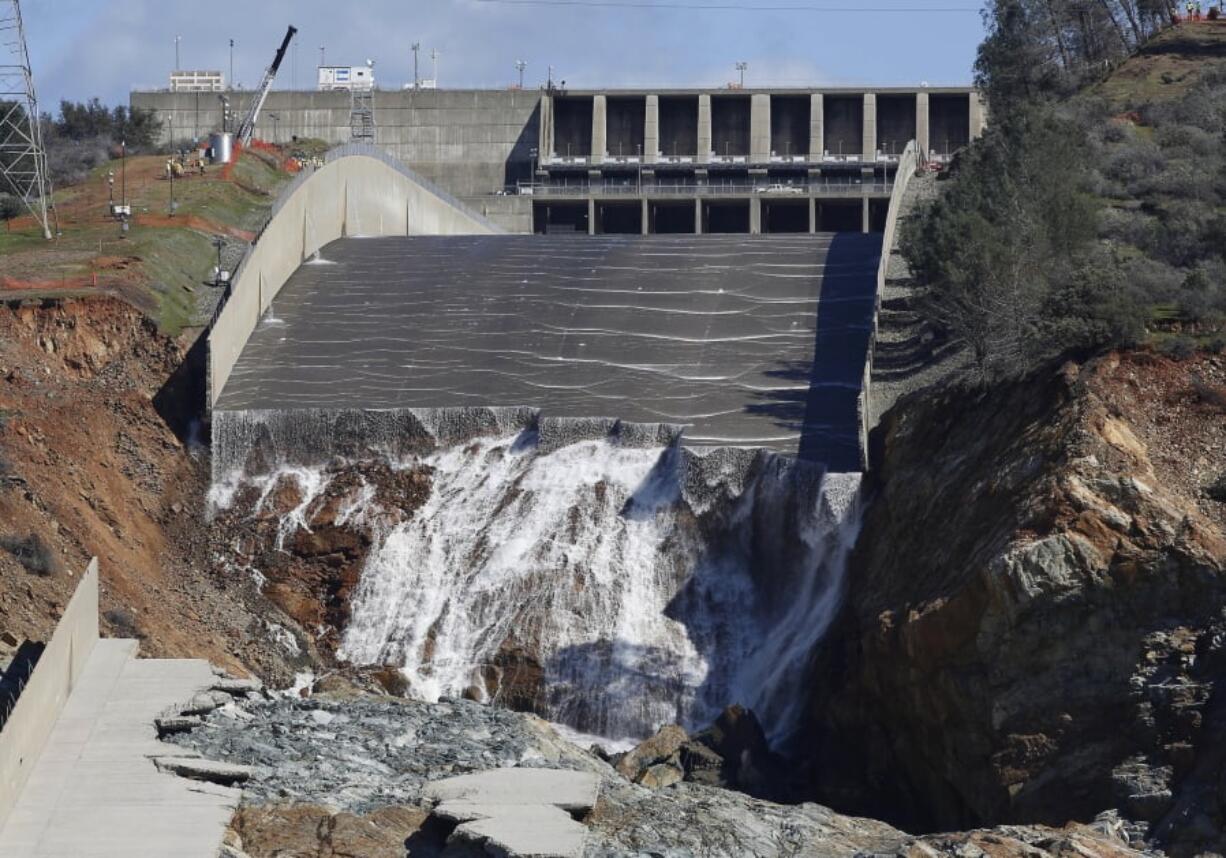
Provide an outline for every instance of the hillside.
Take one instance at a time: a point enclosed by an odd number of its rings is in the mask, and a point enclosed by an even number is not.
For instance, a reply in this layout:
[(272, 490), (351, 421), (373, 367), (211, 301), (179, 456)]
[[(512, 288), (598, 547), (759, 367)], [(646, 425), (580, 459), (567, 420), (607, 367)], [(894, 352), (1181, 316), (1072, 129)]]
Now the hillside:
[(1207, 21), (1173, 27), (1161, 32), (1150, 40), (1135, 54), (1123, 62), (1102, 82), (1091, 88), (1091, 93), (1107, 99), (1118, 113), (1181, 99), (1196, 85), (1212, 74), (1226, 68), (1226, 21), (1212, 22)]
[[(151, 155), (111, 161), (94, 169), (86, 182), (55, 190), (54, 198), (62, 235), (52, 243), (44, 240), (31, 217), (15, 218), (0, 235), (0, 254), (5, 260), (0, 276), (0, 299), (108, 293), (118, 295), (153, 318), (163, 332), (173, 335), (207, 317), (215, 298), (207, 282), (217, 259), (213, 236), (226, 238), (225, 265), (234, 264), (265, 218), (279, 186), (289, 178), (274, 154), (249, 150), (230, 168), (208, 167), (204, 176), (190, 174), (172, 184), (177, 207), (171, 217), (171, 182), (165, 177), (166, 156)], [(126, 237), (108, 213), (110, 173), (114, 175), (114, 196), (120, 200), (124, 185), (134, 215)]]

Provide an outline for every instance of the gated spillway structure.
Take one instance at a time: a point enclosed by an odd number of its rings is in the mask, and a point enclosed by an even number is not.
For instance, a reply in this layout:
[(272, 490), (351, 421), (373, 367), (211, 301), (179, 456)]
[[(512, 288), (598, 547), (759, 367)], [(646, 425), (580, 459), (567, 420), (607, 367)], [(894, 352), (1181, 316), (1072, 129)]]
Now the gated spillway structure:
[[(300, 177), (280, 198), (269, 223), (235, 276), (230, 296), (210, 332), (210, 394), (219, 461), (230, 466), (248, 452), (253, 418), (284, 444), (320, 443), (319, 455), (333, 454), (361, 428), (386, 445), (392, 436), (461, 437), (496, 426), (536, 425), (680, 439), (688, 446), (767, 449), (847, 473), (865, 466), (864, 402), (882, 277), (882, 242), (892, 237), (897, 202), (914, 167), (914, 146), (905, 150), (883, 234), (627, 236), (509, 236), (376, 149), (347, 147), (330, 154), (324, 167)], [(322, 433), (309, 439), (303, 429), (306, 414)]]

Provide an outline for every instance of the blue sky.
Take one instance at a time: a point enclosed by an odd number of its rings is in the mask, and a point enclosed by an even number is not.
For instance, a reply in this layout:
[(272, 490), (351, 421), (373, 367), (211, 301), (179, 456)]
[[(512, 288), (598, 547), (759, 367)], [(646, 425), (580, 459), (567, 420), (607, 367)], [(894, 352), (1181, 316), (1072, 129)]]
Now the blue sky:
[[(662, 9), (523, 5), (521, 0), (251, 0), (243, 4), (212, 0), (22, 0), (42, 109), (53, 110), (62, 98), (79, 100), (96, 95), (111, 103), (125, 102), (131, 87), (163, 87), (175, 56), (174, 37), (180, 35), (183, 67), (228, 71), (228, 40), (235, 38), (235, 78), (248, 88), (257, 82), (289, 23), (299, 28), (296, 62), (298, 87), (311, 87), (323, 44), (329, 64), (357, 64), (373, 58), (380, 87), (398, 87), (412, 78), (411, 42), (421, 42), (421, 76), (431, 75), (430, 49), (438, 50), (441, 86), (503, 87), (516, 80), (515, 60), (527, 60), (526, 85), (539, 85), (552, 63), (556, 78), (573, 87), (632, 86), (720, 86), (735, 78), (734, 62), (747, 61), (746, 85), (964, 84), (970, 81), (975, 49), (983, 33), (976, 0), (610, 0), (651, 5), (686, 3), (740, 6), (745, 9)], [(836, 7), (858, 11), (763, 11), (764, 6)], [(287, 89), (295, 77), (292, 51), (277, 84)]]

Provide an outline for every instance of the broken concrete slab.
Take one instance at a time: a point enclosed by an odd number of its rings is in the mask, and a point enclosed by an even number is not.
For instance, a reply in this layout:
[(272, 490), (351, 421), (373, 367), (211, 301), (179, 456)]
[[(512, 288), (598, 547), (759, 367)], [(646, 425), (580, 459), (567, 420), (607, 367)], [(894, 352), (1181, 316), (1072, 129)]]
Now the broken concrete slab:
[(263, 683), (256, 679), (227, 678), (220, 679), (212, 685), (210, 690), (227, 694), (233, 696), (242, 696), (261, 692), (264, 688)]
[(158, 757), (154, 759), (159, 769), (185, 778), (229, 786), (245, 782), (250, 779), (254, 771), (251, 767), (241, 765), (190, 757)]
[(183, 716), (204, 715), (225, 705), (231, 699), (230, 695), (221, 692), (207, 691), (195, 695), (186, 703), (176, 708), (178, 713)]
[(179, 733), (188, 732), (204, 724), (199, 716), (163, 716), (155, 719), (155, 726), (159, 738)]
[(486, 854), (495, 855), (518, 856), (525, 858), (579, 858), (583, 854), (587, 829), (558, 807), (545, 805), (518, 805), (482, 806), (467, 803), (471, 812), (482, 814), (457, 826), (449, 838), (448, 845), (465, 844), (481, 847)]
[(457, 825), (448, 843), (480, 847), (486, 854), (538, 858), (578, 858), (583, 852), (587, 829), (574, 818), (585, 814), (596, 804), (600, 784), (599, 777), (591, 772), (525, 768), (502, 768), (449, 778), (427, 785), (425, 795), (437, 802), (432, 816)]
[(425, 792), (427, 797), (439, 802), (460, 801), (493, 806), (555, 806), (573, 815), (587, 813), (595, 804), (599, 789), (599, 777), (593, 773), (580, 771), (526, 768), (501, 768), (444, 779), (428, 785)]

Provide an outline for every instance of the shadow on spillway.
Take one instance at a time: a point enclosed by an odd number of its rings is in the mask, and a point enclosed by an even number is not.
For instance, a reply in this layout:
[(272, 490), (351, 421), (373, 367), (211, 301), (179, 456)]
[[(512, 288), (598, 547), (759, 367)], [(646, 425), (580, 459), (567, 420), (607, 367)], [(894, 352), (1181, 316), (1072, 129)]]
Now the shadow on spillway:
[(861, 470), (858, 400), (868, 354), (876, 296), (876, 277), (881, 241), (881, 234), (838, 233), (831, 239), (817, 310), (817, 320), (812, 359), (805, 361), (778, 361), (778, 367), (765, 374), (796, 389), (757, 393), (759, 401), (746, 405), (746, 413), (772, 418), (777, 426), (800, 435), (798, 459), (825, 465), (831, 472), (851, 472)]

